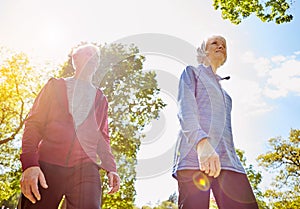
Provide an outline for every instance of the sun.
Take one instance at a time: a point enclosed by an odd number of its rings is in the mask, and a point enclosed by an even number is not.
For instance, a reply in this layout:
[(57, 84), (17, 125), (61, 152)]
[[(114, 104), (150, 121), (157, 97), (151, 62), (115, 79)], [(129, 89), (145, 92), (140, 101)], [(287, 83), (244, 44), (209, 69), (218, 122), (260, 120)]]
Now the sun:
[(51, 23), (53, 24), (48, 24), (41, 27), (40, 33), (40, 37), (44, 44), (50, 48), (59, 46), (59, 45), (63, 44), (66, 40), (66, 36), (65, 29), (59, 25), (57, 24)]
[(72, 38), (73, 37), (68, 34), (67, 29), (63, 24), (56, 21), (46, 21), (46, 22), (38, 25), (36, 44), (35, 51), (39, 53), (38, 54), (37, 56), (47, 60), (55, 60), (60, 62), (65, 60), (68, 54), (72, 47)]

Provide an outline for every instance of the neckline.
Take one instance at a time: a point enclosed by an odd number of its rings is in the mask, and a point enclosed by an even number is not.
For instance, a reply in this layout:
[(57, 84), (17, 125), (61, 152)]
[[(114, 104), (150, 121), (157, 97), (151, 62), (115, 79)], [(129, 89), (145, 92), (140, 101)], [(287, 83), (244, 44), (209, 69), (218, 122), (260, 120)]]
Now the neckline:
[(214, 73), (211, 67), (212, 66), (207, 66), (203, 64), (198, 65), (201, 67), (202, 66), (209, 75), (214, 77), (218, 82), (223, 79), (220, 77), (222, 76), (220, 76), (216, 73)]
[[(67, 87), (67, 83), (66, 79), (62, 79), (64, 88), (64, 92), (65, 96), (64, 95), (65, 100), (64, 102), (67, 107), (68, 113), (73, 117), (71, 113), (69, 108), (68, 97)], [(95, 88), (96, 92), (93, 105), (95, 109), (97, 106), (97, 102), (96, 102), (98, 99), (100, 95), (100, 91), (96, 88), (93, 86), (91, 86)]]
[(68, 82), (73, 82), (81, 84), (88, 85), (93, 88), (97, 90), (97, 88), (90, 82), (85, 80), (74, 78), (76, 77), (69, 77), (62, 79), (67, 82), (70, 81)]

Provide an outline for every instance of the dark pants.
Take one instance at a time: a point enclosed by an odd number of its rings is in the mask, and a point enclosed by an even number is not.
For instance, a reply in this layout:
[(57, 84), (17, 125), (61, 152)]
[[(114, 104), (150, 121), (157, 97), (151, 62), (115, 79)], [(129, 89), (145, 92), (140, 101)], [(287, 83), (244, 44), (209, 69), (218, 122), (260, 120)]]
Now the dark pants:
[(210, 200), (210, 191), (212, 190), (214, 196), (219, 209), (258, 209), (258, 204), (257, 206), (256, 200), (249, 182), (247, 176), (244, 174), (226, 170), (222, 170), (220, 174), (217, 178), (209, 177), (202, 172), (198, 170), (182, 170), (177, 172), (179, 195), (178, 206), (179, 204), (179, 209), (208, 209)]
[(40, 165), (42, 170), (44, 174), (48, 185), (48, 189), (43, 189), (39, 184), (39, 189), (41, 196), (41, 200), (33, 204), (23, 195), (20, 201), (18, 208), (27, 209), (57, 209), (60, 202), (64, 194), (67, 202), (67, 209), (99, 209), (101, 201), (101, 182), (99, 173), (98, 166), (93, 163), (85, 163), (79, 166), (69, 168), (63, 167), (41, 162)]

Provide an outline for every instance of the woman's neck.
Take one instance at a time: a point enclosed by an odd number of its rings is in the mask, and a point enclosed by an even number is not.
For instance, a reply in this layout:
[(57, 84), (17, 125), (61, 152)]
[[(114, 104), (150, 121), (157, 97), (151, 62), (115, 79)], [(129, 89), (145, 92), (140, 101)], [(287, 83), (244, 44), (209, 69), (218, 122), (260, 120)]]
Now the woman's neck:
[(216, 74), (218, 67), (214, 65), (211, 64), (211, 68), (214, 74)]
[(206, 66), (210, 66), (214, 74), (216, 74), (217, 70), (219, 66), (214, 63), (210, 62), (207, 58), (207, 60), (204, 60), (203, 64)]

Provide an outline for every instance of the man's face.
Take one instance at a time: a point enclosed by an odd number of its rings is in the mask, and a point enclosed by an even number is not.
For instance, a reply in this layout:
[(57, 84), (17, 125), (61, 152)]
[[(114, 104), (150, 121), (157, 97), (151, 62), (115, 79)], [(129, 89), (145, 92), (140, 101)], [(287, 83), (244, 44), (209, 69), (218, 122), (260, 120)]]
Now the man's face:
[(94, 73), (96, 69), (97, 69), (99, 65), (100, 59), (97, 53), (95, 53), (95, 52), (88, 50), (85, 51), (78, 54), (73, 58), (73, 62), (75, 66), (76, 70), (80, 70), (89, 71), (90, 73)]
[(225, 62), (227, 58), (227, 54), (226, 41), (223, 37), (219, 36), (215, 36), (208, 39), (206, 46), (207, 55), (211, 63), (214, 63), (220, 66)]

